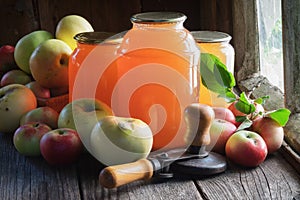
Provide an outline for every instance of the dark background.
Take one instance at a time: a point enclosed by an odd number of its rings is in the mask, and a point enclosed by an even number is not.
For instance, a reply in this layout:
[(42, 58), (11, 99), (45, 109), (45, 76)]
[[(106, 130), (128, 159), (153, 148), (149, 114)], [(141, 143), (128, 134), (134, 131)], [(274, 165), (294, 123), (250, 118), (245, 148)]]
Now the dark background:
[(178, 11), (183, 13), (188, 17), (184, 25), (189, 30), (213, 30), (225, 32), (232, 35), (232, 4), (231, 0), (83, 0), (0, 0), (0, 23), (1, 27), (0, 36), (0, 45), (8, 44), (15, 45), (18, 40), (26, 34), (39, 29), (47, 30), (54, 34), (57, 23), (63, 16), (71, 14), (77, 14), (82, 16), (88, 20), (92, 25), (95, 31), (99, 31), (120, 32), (131, 28), (130, 17), (134, 14), (149, 11)]

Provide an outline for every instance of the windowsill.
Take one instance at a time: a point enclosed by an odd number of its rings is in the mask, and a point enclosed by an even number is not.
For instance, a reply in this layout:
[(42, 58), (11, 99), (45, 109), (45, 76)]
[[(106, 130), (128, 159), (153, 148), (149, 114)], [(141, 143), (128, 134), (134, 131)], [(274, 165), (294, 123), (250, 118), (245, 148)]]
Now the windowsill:
[[(251, 98), (255, 99), (264, 96), (269, 95), (270, 97), (264, 106), (266, 110), (274, 110), (285, 107), (284, 100), (284, 95), (281, 90), (277, 87), (271, 84), (266, 77), (257, 75), (252, 77), (251, 77), (242, 81), (238, 82), (238, 86), (241, 91), (247, 92), (251, 92)], [(294, 160), (299, 166), (300, 162), (300, 113), (296, 113), (291, 115), (287, 124), (284, 128), (285, 134), (285, 141), (283, 145), (284, 152), (288, 154), (290, 158)]]

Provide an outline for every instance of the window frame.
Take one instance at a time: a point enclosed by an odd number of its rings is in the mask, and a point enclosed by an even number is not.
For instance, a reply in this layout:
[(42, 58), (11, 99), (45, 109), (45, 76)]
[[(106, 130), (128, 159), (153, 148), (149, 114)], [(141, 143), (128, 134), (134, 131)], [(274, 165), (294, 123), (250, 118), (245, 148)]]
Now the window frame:
[(300, 52), (300, 45), (297, 39), (299, 37), (300, 29), (297, 24), (300, 20), (300, 13), (294, 12), (296, 10), (300, 10), (300, 2), (292, 0), (281, 0), (282, 10), (283, 51), (284, 77), (284, 93), (277, 87), (271, 84), (268, 79), (260, 74), (260, 65), (259, 40), (257, 0), (232, 0), (233, 20), (233, 44), (236, 52), (235, 61), (235, 73), (234, 73), (237, 83), (237, 88), (246, 92), (250, 92), (253, 98), (260, 97), (266, 95), (270, 95), (270, 101), (264, 106), (268, 110), (272, 110), (284, 107), (288, 108), (292, 112), (288, 124), (284, 127), (285, 135), (285, 143), (286, 141), (299, 156), (300, 154), (300, 78)]

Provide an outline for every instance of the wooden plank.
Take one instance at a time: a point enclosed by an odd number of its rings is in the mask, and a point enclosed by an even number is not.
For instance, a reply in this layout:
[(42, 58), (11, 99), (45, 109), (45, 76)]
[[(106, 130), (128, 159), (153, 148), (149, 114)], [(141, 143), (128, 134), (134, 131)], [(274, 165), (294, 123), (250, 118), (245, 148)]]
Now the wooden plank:
[(38, 1), (39, 15), (40, 20), (41, 24), (41, 28), (49, 31), (55, 34), (55, 29), (58, 22), (62, 17), (66, 15), (75, 14), (80, 15), (87, 19), (92, 25), (95, 31), (120, 32), (131, 28), (130, 17), (134, 14), (140, 12), (140, 1), (138, 0), (119, 1), (117, 0), (104, 1), (92, 0), (80, 1), (68, 0), (64, 1), (56, 0), (47, 0), (43, 1)]
[(0, 182), (0, 199), (6, 200), (15, 199), (80, 199), (80, 195), (75, 166), (61, 167), (59, 168), (51, 166), (44, 161), (42, 157), (26, 157), (19, 154), (14, 148), (12, 141), (12, 135), (5, 135), (0, 133), (0, 175), (1, 173)]
[(28, 1), (8, 0), (1, 0), (0, 5), (0, 23), (1, 27), (0, 36), (0, 45), (10, 44), (11, 45), (15, 45), (18, 40), (23, 36), (28, 33), (33, 31), (39, 29), (39, 22), (35, 10), (33, 1), (29, 0)]
[(189, 30), (216, 30), (228, 33), (232, 35), (232, 27), (231, 0), (224, 0), (220, 1), (214, 0), (191, 0), (187, 1), (177, 0), (163, 0), (165, 1), (157, 0), (150, 1), (146, 0), (142, 0), (142, 12), (149, 11), (176, 11), (184, 13), (188, 17), (185, 23), (185, 27)]
[(244, 169), (234, 165), (231, 163), (226, 173), (210, 178), (196, 181), (203, 194), (209, 199), (291, 199), (300, 194), (299, 187), (300, 189), (300, 176), (285, 160), (278, 152), (273, 155), (270, 155), (259, 167), (248, 169)]
[(300, 8), (300, 1), (288, 0), (282, 0), (282, 22), (283, 44), (283, 48), (284, 70), (285, 88), (286, 102), (286, 106), (294, 113), (300, 113), (300, 83), (299, 79), (300, 73), (300, 55), (299, 48), (300, 50), (299, 36), (300, 28), (299, 24), (300, 18), (300, 13), (298, 12)]
[(299, 79), (300, 73), (300, 55), (299, 48), (300, 50), (299, 36), (300, 26), (299, 28), (300, 13), (295, 11), (297, 11), (300, 9), (300, 1), (286, 0), (282, 0), (282, 23), (283, 45), (284, 76), (285, 84), (285, 105), (292, 113), (289, 121), (285, 127), (285, 134), (287, 141), (300, 156), (300, 97), (300, 83)]
[(232, 0), (233, 4), (233, 8), (232, 12), (233, 16), (233, 43), (235, 50), (236, 54), (235, 59), (235, 76), (238, 82), (243, 80), (259, 72), (259, 40), (257, 32), (258, 32), (257, 9), (256, 4), (256, 0)]
[(175, 180), (177, 179), (162, 180), (153, 178), (149, 181), (139, 181), (122, 186), (118, 188), (110, 189), (106, 189), (99, 185), (98, 178), (99, 174), (101, 170), (104, 166), (100, 164), (97, 160), (86, 154), (81, 160), (78, 167), (80, 176), (79, 175), (83, 199), (128, 199), (154, 199), (152, 200), (161, 199), (202, 199), (195, 185), (192, 180)]

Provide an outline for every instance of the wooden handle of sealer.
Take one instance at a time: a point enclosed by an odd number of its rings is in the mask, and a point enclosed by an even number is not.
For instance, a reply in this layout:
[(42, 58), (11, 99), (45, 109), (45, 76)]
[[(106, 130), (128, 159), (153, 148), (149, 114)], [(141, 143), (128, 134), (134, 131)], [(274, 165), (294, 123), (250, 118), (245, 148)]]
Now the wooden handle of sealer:
[(109, 188), (113, 188), (118, 187), (125, 184), (139, 180), (146, 180), (150, 179), (153, 175), (153, 166), (151, 162), (149, 160), (145, 159), (141, 159), (137, 161), (136, 162), (118, 165), (106, 167), (100, 173), (99, 178), (100, 184), (104, 187)]
[(185, 119), (187, 124), (186, 141), (187, 143), (191, 143), (192, 146), (199, 146), (197, 147), (205, 146), (210, 144), (210, 132), (209, 134), (210, 127), (215, 117), (214, 111), (210, 106), (203, 104), (198, 103), (194, 103), (187, 106), (184, 113), (185, 115)]

